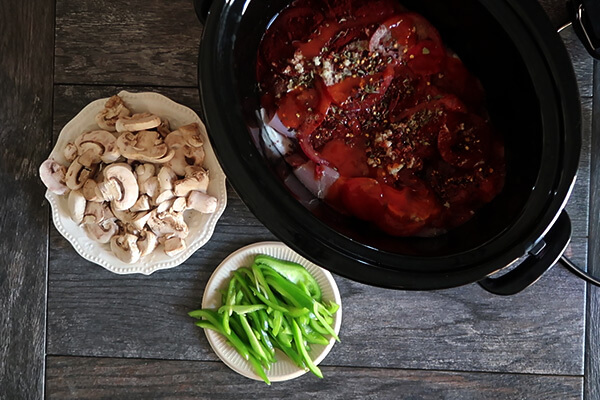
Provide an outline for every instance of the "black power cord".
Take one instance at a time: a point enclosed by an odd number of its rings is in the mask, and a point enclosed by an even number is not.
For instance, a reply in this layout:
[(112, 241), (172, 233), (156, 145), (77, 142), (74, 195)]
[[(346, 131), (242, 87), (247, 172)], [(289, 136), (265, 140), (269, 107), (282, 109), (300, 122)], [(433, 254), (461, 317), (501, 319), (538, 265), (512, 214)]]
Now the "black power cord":
[(592, 276), (572, 262), (572, 261), (564, 255), (560, 257), (559, 262), (565, 267), (575, 274), (589, 283), (600, 287), (600, 280)]

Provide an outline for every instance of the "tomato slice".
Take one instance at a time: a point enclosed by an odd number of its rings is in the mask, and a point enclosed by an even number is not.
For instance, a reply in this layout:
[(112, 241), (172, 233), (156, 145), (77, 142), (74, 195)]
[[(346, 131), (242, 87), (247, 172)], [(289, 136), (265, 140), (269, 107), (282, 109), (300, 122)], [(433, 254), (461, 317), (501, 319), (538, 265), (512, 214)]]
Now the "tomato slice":
[(436, 199), (432, 192), (425, 188), (415, 188), (407, 186), (400, 189), (396, 189), (386, 185), (382, 185), (384, 201), (386, 205), (385, 209), (376, 223), (381, 229), (390, 234), (398, 236), (409, 236), (417, 234), (434, 218), (440, 213), (440, 208)]
[(391, 83), (394, 77), (394, 62), (387, 65), (383, 72), (363, 77), (348, 77), (337, 83), (326, 88), (332, 99), (336, 104), (341, 105), (343, 109), (351, 111), (363, 111), (373, 106), (383, 98)]
[(384, 209), (382, 185), (375, 179), (364, 177), (359, 177), (346, 180), (341, 188), (340, 193), (342, 201), (344, 206), (350, 214), (355, 216), (360, 219), (367, 221), (373, 221), (379, 218), (382, 214)]
[(358, 177), (368, 175), (369, 171), (365, 149), (360, 143), (349, 143), (340, 139), (333, 139), (324, 145), (320, 153), (323, 158), (329, 161), (330, 165), (336, 168), (341, 176), (350, 177)]
[(482, 86), (478, 79), (469, 72), (461, 60), (452, 54), (446, 57), (443, 70), (439, 74), (432, 77), (432, 83), (444, 91), (456, 95), (464, 102), (474, 108), (480, 108), (484, 102), (484, 91)]
[(484, 164), (489, 154), (491, 138), (491, 132), (485, 121), (480, 117), (474, 114), (468, 114), (456, 112), (449, 112), (446, 117), (445, 129), (441, 130), (438, 137), (438, 147), (441, 157), (448, 163), (459, 168), (468, 169)]
[(424, 39), (414, 46), (410, 47), (407, 52), (407, 64), (416, 75), (426, 76), (439, 73), (442, 69), (444, 60), (446, 56), (445, 51), (441, 45), (430, 39)]

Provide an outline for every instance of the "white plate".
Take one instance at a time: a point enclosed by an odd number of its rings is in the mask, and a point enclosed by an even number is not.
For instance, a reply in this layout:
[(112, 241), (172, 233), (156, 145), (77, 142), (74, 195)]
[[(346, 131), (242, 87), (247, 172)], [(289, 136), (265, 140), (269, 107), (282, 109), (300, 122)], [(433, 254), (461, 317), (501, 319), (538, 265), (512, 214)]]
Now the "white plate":
[[(67, 206), (67, 196), (54, 194), (48, 190), (45, 196), (51, 205), (53, 222), (59, 232), (71, 243), (73, 247), (82, 257), (115, 273), (121, 274), (140, 273), (148, 275), (155, 271), (174, 267), (183, 263), (197, 250), (205, 244), (211, 237), (217, 222), (225, 209), (227, 199), (224, 173), (217, 160), (208, 138), (203, 131), (205, 156), (204, 167), (209, 170), (210, 178), (208, 193), (218, 199), (218, 208), (213, 214), (201, 214), (194, 211), (187, 211), (184, 217), (189, 227), (189, 235), (186, 239), (187, 249), (173, 258), (164, 253), (161, 246), (149, 255), (134, 264), (126, 264), (114, 256), (108, 244), (101, 244), (88, 238), (83, 228), (71, 220)], [(189, 108), (179, 104), (158, 93), (132, 93), (122, 90), (118, 95), (123, 99), (127, 107), (134, 113), (150, 112), (168, 120), (172, 128), (195, 122), (204, 125), (196, 113)], [(64, 126), (49, 157), (64, 165), (68, 165), (63, 154), (63, 150), (67, 143), (72, 141), (84, 131), (99, 129), (95, 122), (95, 115), (102, 110), (108, 98), (96, 100), (89, 104)]]
[[(221, 306), (221, 290), (225, 289), (232, 275), (232, 271), (245, 266), (250, 266), (255, 255), (264, 254), (298, 263), (304, 266), (313, 276), (317, 281), (322, 291), (323, 300), (336, 302), (340, 307), (334, 317), (334, 331), (339, 334), (342, 316), (342, 306), (339, 291), (332, 275), (327, 271), (305, 259), (281, 242), (262, 242), (250, 245), (233, 252), (215, 270), (209, 280), (205, 289), (202, 302), (202, 308), (216, 309)], [(255, 380), (263, 381), (254, 371), (250, 363), (241, 357), (234, 348), (230, 346), (222, 335), (212, 330), (205, 329), (205, 333), (211, 346), (219, 358), (229, 367), (242, 375)], [(266, 373), (272, 382), (283, 381), (295, 378), (305, 374), (308, 370), (299, 368), (282, 352), (276, 349), (276, 357), (277, 361)], [(316, 366), (326, 357), (335, 343), (335, 339), (330, 338), (329, 343), (325, 345), (311, 344), (310, 355)]]

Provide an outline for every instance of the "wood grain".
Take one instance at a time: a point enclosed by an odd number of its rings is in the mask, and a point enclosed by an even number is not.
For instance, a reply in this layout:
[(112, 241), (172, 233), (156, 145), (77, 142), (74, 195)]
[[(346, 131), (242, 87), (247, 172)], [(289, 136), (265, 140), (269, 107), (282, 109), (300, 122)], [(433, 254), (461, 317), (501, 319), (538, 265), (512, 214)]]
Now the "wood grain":
[[(585, 391), (585, 399), (591, 400), (600, 398), (600, 288), (591, 285), (588, 292), (586, 328)], [(591, 175), (590, 188), (591, 192), (590, 209), (590, 239), (590, 244), (588, 262), (588, 270), (595, 276), (600, 276), (600, 243), (598, 239), (600, 235), (600, 155), (598, 151), (593, 151), (591, 159)], [(591, 145), (593, 149), (600, 149), (600, 63), (596, 60), (595, 67), (595, 75), (594, 96), (593, 119)]]
[(48, 209), (44, 201), (45, 190), (38, 177), (38, 167), (48, 154), (51, 137), (54, 2), (50, 0), (24, 3), (16, 0), (0, 1), (0, 91), (2, 98), (0, 106), (0, 202), (2, 209), (0, 216), (0, 230), (2, 237), (0, 244), (0, 258), (2, 262), (0, 269), (0, 399), (35, 399), (43, 396), (44, 374), (46, 271), (48, 219)]
[(394, 369), (329, 367), (322, 368), (325, 378), (321, 380), (308, 374), (290, 381), (273, 383), (270, 388), (261, 382), (253, 381), (236, 374), (221, 363), (207, 362), (182, 362), (150, 360), (86, 358), (80, 357), (48, 357), (47, 399), (145, 399), (150, 398), (173, 399), (230, 399), (234, 398), (255, 399), (378, 399), (433, 399), (479, 399), (498, 400), (502, 399), (557, 400), (581, 399), (582, 377), (545, 376), (398, 370)]
[(152, 1), (138, 0), (124, 2), (117, 0), (86, 0), (82, 1), (56, 0), (56, 46), (55, 83), (131, 84), (169, 86), (197, 86), (197, 56), (201, 33), (201, 25), (196, 18), (191, 0)]

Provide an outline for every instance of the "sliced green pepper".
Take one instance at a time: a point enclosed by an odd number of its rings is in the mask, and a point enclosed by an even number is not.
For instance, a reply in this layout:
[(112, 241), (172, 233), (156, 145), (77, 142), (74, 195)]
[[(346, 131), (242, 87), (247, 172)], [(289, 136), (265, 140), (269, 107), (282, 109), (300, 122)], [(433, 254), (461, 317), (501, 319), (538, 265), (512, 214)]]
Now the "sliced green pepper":
[(304, 285), (313, 299), (320, 301), (322, 296), (320, 288), (317, 281), (315, 279), (302, 265), (289, 261), (282, 260), (266, 255), (261, 254), (256, 256), (254, 260), (255, 263), (261, 265), (265, 265), (271, 268), (295, 284), (300, 284)]

